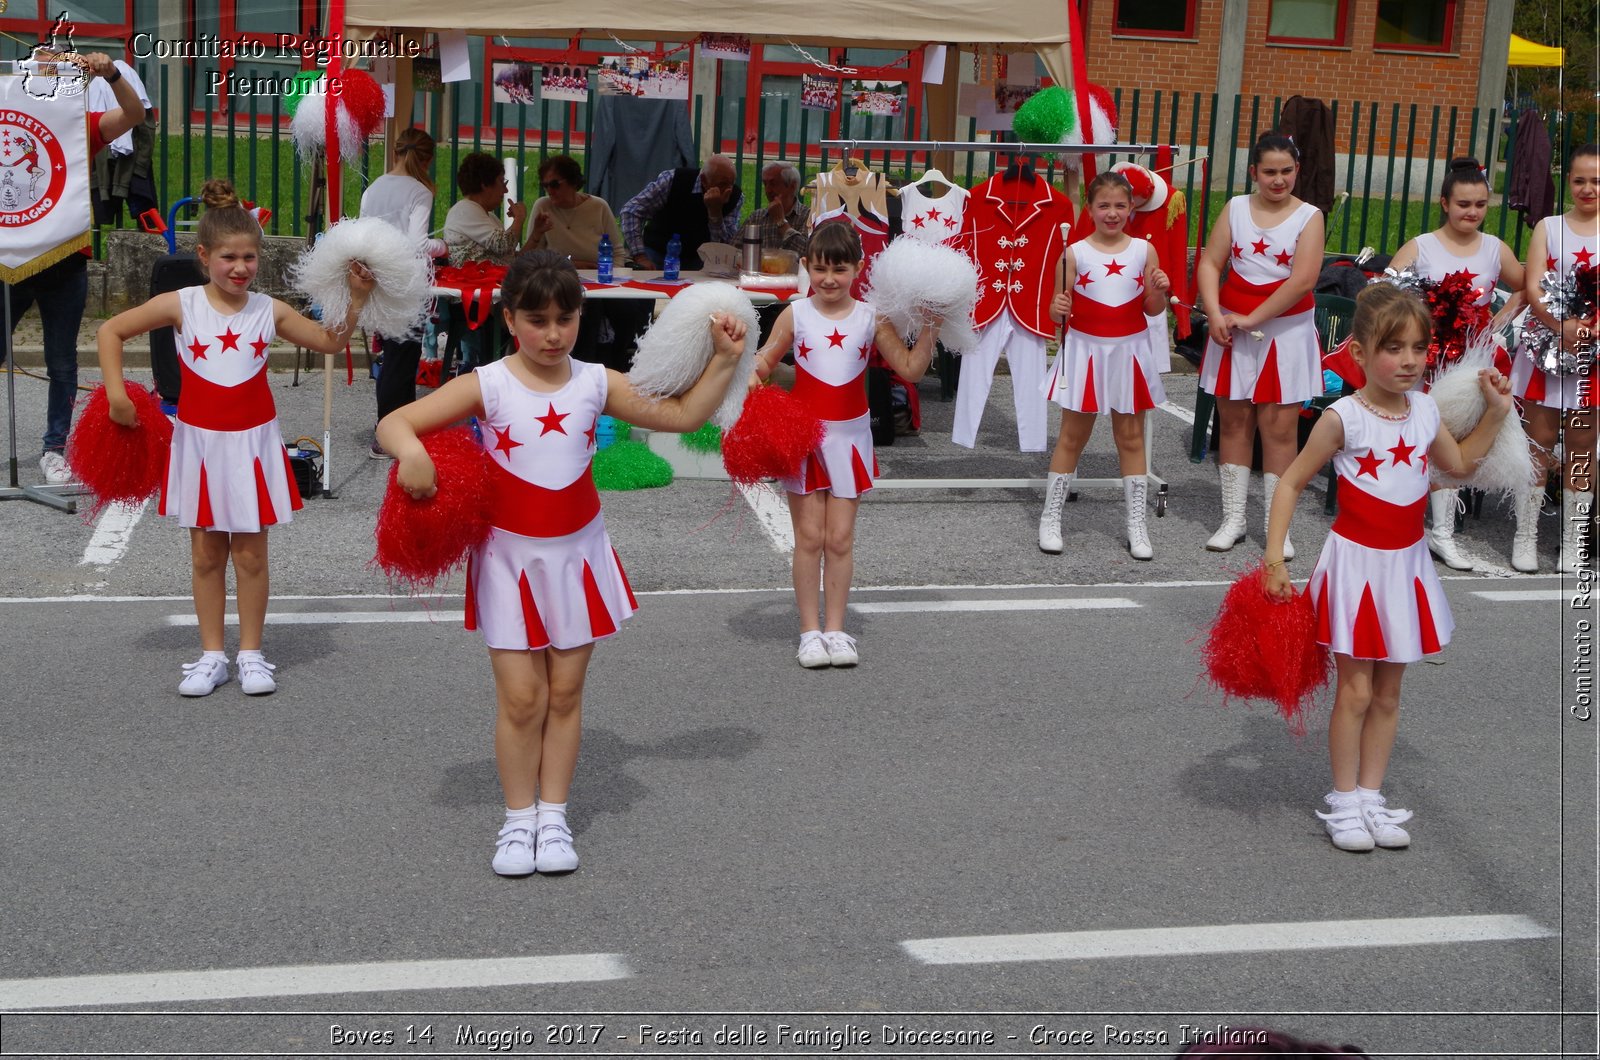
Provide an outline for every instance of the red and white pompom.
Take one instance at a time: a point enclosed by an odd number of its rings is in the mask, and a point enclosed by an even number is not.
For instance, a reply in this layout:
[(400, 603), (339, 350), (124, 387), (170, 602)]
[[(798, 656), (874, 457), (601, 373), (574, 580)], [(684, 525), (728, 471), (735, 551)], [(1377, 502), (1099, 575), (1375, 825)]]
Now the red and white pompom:
[(747, 296), (732, 284), (711, 282), (693, 284), (672, 297), (646, 332), (639, 339), (628, 377), (635, 391), (644, 396), (658, 398), (681, 395), (692, 387), (704, 372), (713, 354), (711, 317), (717, 313), (728, 313), (742, 320), (746, 325), (745, 350), (735, 370), (728, 391), (709, 420), (725, 430), (734, 426), (744, 405), (747, 383), (754, 369), (759, 330), (758, 317)]
[(1327, 648), (1316, 641), (1317, 621), (1307, 592), (1296, 589), (1292, 600), (1281, 603), (1266, 595), (1262, 567), (1258, 565), (1241, 575), (1227, 591), (1201, 651), (1209, 681), (1228, 697), (1271, 701), (1297, 736), (1305, 732), (1305, 715), (1317, 692), (1329, 684), (1331, 659)]
[(92, 392), (68, 438), (65, 456), (74, 475), (93, 494), (92, 512), (96, 514), (110, 503), (140, 504), (159, 491), (164, 482), (173, 432), (172, 424), (161, 410), (158, 397), (138, 383), (127, 383), (124, 387), (135, 408), (136, 426), (126, 428), (110, 420), (109, 400), (103, 383)]
[(359, 261), (371, 272), (376, 284), (357, 319), (358, 326), (389, 338), (402, 339), (420, 335), (428, 318), (431, 301), (431, 265), (424, 248), (385, 220), (370, 218), (348, 218), (330, 227), (291, 267), (290, 283), (320, 308), (323, 323), (331, 328), (343, 323), (350, 307), (349, 265)]
[(824, 426), (805, 404), (777, 386), (763, 385), (750, 391), (737, 421), (722, 437), (723, 466), (734, 483), (750, 485), (767, 478), (788, 478), (797, 475), (803, 462), (823, 442)]
[(383, 122), (385, 103), (382, 87), (368, 73), (358, 70), (343, 70), (339, 75), (339, 93), (320, 92), (306, 95), (297, 107), (291, 121), (291, 131), (298, 153), (307, 160), (318, 158), (325, 149), (331, 161), (353, 161), (360, 156), (366, 140), (377, 132)]
[[(1113, 144), (1117, 142), (1117, 113), (1115, 103), (1110, 91), (1101, 85), (1090, 84), (1088, 90), (1090, 109), (1092, 139), (1084, 139), (1081, 122), (1074, 122), (1071, 128), (1061, 136), (1060, 141), (1065, 144)], [(1075, 152), (1061, 155), (1060, 162), (1064, 168), (1075, 171), (1081, 168), (1081, 156)], [(1096, 154), (1096, 167), (1103, 170), (1104, 155)]]
[(386, 491), (378, 512), (375, 563), (393, 580), (427, 588), (465, 562), (470, 552), (487, 540), (489, 534), (490, 458), (467, 427), (458, 427), (436, 432), (420, 439), (435, 467), (437, 493), (426, 499), (414, 499), (397, 484), (398, 464), (391, 466)]

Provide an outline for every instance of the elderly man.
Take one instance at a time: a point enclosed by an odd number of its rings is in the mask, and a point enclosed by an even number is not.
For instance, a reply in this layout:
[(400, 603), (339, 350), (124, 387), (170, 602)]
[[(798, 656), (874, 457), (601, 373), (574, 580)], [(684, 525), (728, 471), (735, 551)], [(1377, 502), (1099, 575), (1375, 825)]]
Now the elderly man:
[(775, 160), (762, 168), (762, 181), (767, 207), (753, 209), (743, 222), (745, 226), (755, 223), (761, 224), (763, 247), (770, 249), (783, 248), (804, 256), (808, 240), (809, 207), (798, 199), (802, 176), (793, 163)]
[(699, 247), (706, 242), (736, 243), (741, 195), (734, 163), (721, 154), (712, 154), (700, 169), (685, 168), (665, 171), (622, 207), (619, 218), (626, 248), (631, 259), (641, 267), (653, 269), (663, 266), (668, 242), (674, 233), (681, 238), (681, 267), (687, 270), (700, 269)]

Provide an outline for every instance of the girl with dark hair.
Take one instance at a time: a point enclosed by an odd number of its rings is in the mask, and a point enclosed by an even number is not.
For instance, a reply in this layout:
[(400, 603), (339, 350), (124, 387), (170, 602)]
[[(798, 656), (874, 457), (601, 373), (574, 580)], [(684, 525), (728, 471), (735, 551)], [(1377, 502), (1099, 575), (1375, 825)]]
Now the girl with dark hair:
[(1544, 304), (1540, 281), (1547, 271), (1567, 275), (1582, 267), (1600, 266), (1600, 146), (1589, 144), (1576, 149), (1569, 164), (1568, 181), (1572, 204), (1566, 213), (1545, 218), (1534, 230), (1529, 242), (1524, 287), (1529, 309), (1557, 336), (1564, 350), (1587, 353), (1587, 367), (1562, 375), (1544, 371), (1532, 358), (1543, 351), (1518, 351), (1512, 374), (1514, 393), (1522, 402), (1528, 434), (1541, 472), (1532, 489), (1518, 501), (1518, 534), (1513, 543), (1513, 562), (1519, 569), (1536, 570), (1536, 521), (1559, 433), (1565, 457), (1562, 524), (1563, 532), (1557, 570), (1565, 573), (1594, 568), (1593, 555), (1583, 556), (1584, 537), (1594, 526), (1596, 419), (1598, 413), (1595, 318), (1558, 320)]
[[(1453, 159), (1439, 194), (1444, 223), (1433, 231), (1415, 237), (1400, 247), (1390, 265), (1396, 272), (1412, 266), (1423, 280), (1439, 283), (1448, 275), (1466, 272), (1480, 293), (1477, 304), (1488, 306), (1498, 283), (1502, 281), (1514, 293), (1490, 323), (1495, 331), (1519, 312), (1523, 301), (1524, 271), (1513, 250), (1499, 238), (1481, 231), (1491, 195), (1487, 178), (1476, 158)], [(1470, 570), (1474, 564), (1457, 549), (1454, 539), (1457, 504), (1457, 489), (1436, 486), (1430, 494), (1431, 526), (1427, 540), (1432, 553), (1453, 570)], [(1512, 564), (1520, 570), (1527, 557), (1513, 553)], [(1424, 377), (1422, 389), (1427, 390), (1433, 379)], [(1527, 506), (1517, 505), (1519, 520)]]
[(709, 323), (714, 355), (696, 385), (679, 397), (642, 398), (621, 372), (571, 359), (584, 292), (570, 261), (552, 251), (537, 251), (516, 259), (502, 284), (503, 320), (518, 344), (515, 353), (451, 381), (437, 391), (389, 415), (378, 426), (379, 441), (398, 458), (397, 481), (413, 498), (435, 493), (435, 468), (418, 436), (476, 416), (491, 460), (490, 539), (472, 555), (467, 572), (466, 627), (483, 630), (496, 685), (495, 753), (506, 809), (492, 864), (504, 876), (570, 872), (579, 866), (565, 814), (579, 748), (581, 706), (587, 667), (596, 642), (612, 635), (637, 606), (606, 530), (591, 470), (599, 416), (608, 415), (659, 431), (688, 432), (699, 428), (721, 401), (744, 348), (744, 324), (722, 313)]
[[(1313, 318), (1312, 290), (1323, 261), (1324, 220), (1317, 208), (1293, 196), (1299, 155), (1289, 138), (1269, 133), (1252, 147), (1249, 171), (1256, 190), (1232, 199), (1214, 225), (1197, 267), (1197, 283), (1209, 324), (1209, 336), (1202, 364), (1200, 386), (1216, 397), (1220, 420), (1219, 463), (1224, 522), (1205, 545), (1212, 551), (1228, 551), (1246, 536), (1246, 510), (1253, 445), (1258, 428), (1262, 442), (1264, 500), (1268, 507), (1279, 477), (1296, 457), (1300, 404), (1323, 393), (1320, 346)], [(1294, 556), (1293, 545), (1285, 542), (1286, 556)]]
[(134, 427), (134, 407), (127, 395), (122, 374), (124, 342), (163, 326), (175, 327), (183, 382), (159, 512), (175, 516), (190, 532), (194, 601), (203, 652), (199, 660), (184, 666), (179, 691), (184, 696), (204, 696), (229, 679), (224, 646), (226, 571), (231, 557), (236, 577), (240, 635), (237, 660), (242, 691), (253, 696), (275, 691), (274, 667), (261, 656), (262, 637), (269, 596), (267, 527), (287, 523), (302, 505), (282, 440), (266, 375), (268, 346), (279, 335), (296, 345), (329, 354), (342, 351), (375, 282), (360, 263), (350, 265), (351, 304), (345, 321), (331, 329), (306, 318), (278, 299), (248, 290), (258, 271), (262, 233), (254, 217), (240, 205), (230, 182), (211, 179), (201, 191), (206, 210), (198, 224), (196, 249), (208, 283), (161, 295), (104, 323), (98, 333), (99, 357), (113, 421)]
[(1443, 426), (1434, 398), (1415, 389), (1427, 361), (1432, 320), (1419, 297), (1388, 284), (1373, 284), (1359, 294), (1349, 350), (1364, 370), (1367, 382), (1356, 394), (1339, 399), (1320, 416), (1305, 446), (1285, 472), (1271, 501), (1263, 578), (1268, 594), (1283, 602), (1293, 594), (1283, 547), (1300, 493), (1331, 459), (1338, 478), (1340, 510), (1307, 586), (1317, 618), (1317, 640), (1335, 656), (1338, 686), (1328, 732), (1333, 789), (1325, 796), (1328, 812), (1318, 812), (1335, 848), (1350, 851), (1408, 847), (1411, 838), (1401, 825), (1412, 817), (1411, 811), (1389, 808), (1380, 790), (1395, 740), (1402, 678), (1407, 664), (1441, 652), (1454, 630), (1451, 611), (1423, 540), (1423, 515), (1431, 465), (1457, 478), (1466, 477), (1487, 452), (1512, 404), (1509, 381), (1494, 369), (1481, 369), (1478, 382), (1487, 406), (1477, 426), (1459, 442)]

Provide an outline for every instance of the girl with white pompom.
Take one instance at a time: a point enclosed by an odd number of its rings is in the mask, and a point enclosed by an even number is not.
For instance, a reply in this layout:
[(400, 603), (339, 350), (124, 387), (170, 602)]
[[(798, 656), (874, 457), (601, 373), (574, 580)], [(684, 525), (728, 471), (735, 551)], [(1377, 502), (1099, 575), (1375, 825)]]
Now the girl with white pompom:
[[(828, 221), (815, 228), (804, 259), (812, 293), (808, 299), (791, 303), (776, 320), (767, 345), (757, 355), (755, 378), (765, 382), (784, 353), (794, 350), (796, 381), (792, 392), (824, 423), (824, 439), (792, 479), (783, 480), (795, 535), (792, 576), (801, 629), (797, 661), (807, 669), (856, 666), (860, 660), (856, 641), (842, 629), (853, 572), (854, 527), (861, 495), (870, 489), (876, 469), (864, 375), (874, 345), (895, 372), (911, 384), (921, 379), (930, 365), (940, 320), (926, 312), (919, 336), (909, 348), (893, 326), (866, 303), (855, 301), (850, 292), (862, 266), (863, 250), (855, 229), (848, 222)], [(819, 626), (819, 603), (826, 588), (826, 615)]]
[(280, 335), (293, 344), (331, 354), (342, 349), (375, 284), (371, 273), (358, 262), (348, 266), (350, 305), (345, 321), (331, 329), (308, 319), (280, 300), (249, 290), (258, 270), (262, 233), (254, 217), (241, 206), (230, 181), (212, 179), (201, 190), (206, 209), (198, 224), (196, 249), (208, 283), (161, 295), (104, 323), (98, 333), (99, 358), (113, 422), (134, 427), (134, 408), (123, 383), (123, 347), (128, 339), (167, 325), (176, 329), (182, 382), (167, 478), (161, 492), (159, 513), (173, 515), (190, 530), (194, 604), (203, 648), (200, 660), (184, 666), (180, 694), (203, 697), (228, 680), (228, 661), (223, 647), (227, 565), (232, 560), (236, 577), (240, 633), (238, 663), (241, 686), (247, 695), (275, 692), (274, 667), (261, 656), (262, 637), (269, 596), (267, 527), (289, 522), (301, 501), (282, 440), (266, 375), (268, 346)]

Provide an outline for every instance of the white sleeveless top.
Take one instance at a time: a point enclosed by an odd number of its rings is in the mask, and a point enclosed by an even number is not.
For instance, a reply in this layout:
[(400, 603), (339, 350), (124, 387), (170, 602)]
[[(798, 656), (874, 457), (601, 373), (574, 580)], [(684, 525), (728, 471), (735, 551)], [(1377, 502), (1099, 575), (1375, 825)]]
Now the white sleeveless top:
[(902, 232), (924, 242), (939, 243), (956, 238), (960, 232), (969, 192), (952, 185), (943, 196), (935, 198), (924, 195), (919, 186), (914, 184), (900, 188)]
[(1459, 257), (1446, 248), (1433, 232), (1417, 236), (1416, 272), (1425, 280), (1437, 283), (1447, 276), (1467, 271), (1473, 287), (1481, 292), (1476, 304), (1489, 305), (1500, 274), (1502, 241), (1487, 233), (1482, 233), (1477, 250), (1467, 257)]
[[(1581, 235), (1568, 224), (1564, 215), (1556, 215), (1544, 218), (1541, 223), (1545, 226), (1547, 241), (1547, 259), (1544, 265), (1545, 271), (1554, 271), (1564, 275), (1570, 272), (1579, 265), (1588, 266), (1600, 265), (1600, 238)], [(1529, 262), (1529, 268), (1539, 268), (1538, 263)]]
[(1243, 280), (1256, 285), (1265, 285), (1285, 281), (1292, 272), (1294, 252), (1301, 234), (1310, 218), (1318, 210), (1313, 204), (1303, 203), (1282, 222), (1270, 229), (1262, 229), (1254, 222), (1250, 208), (1251, 195), (1242, 195), (1231, 199), (1228, 208), (1232, 241), (1229, 266)]

